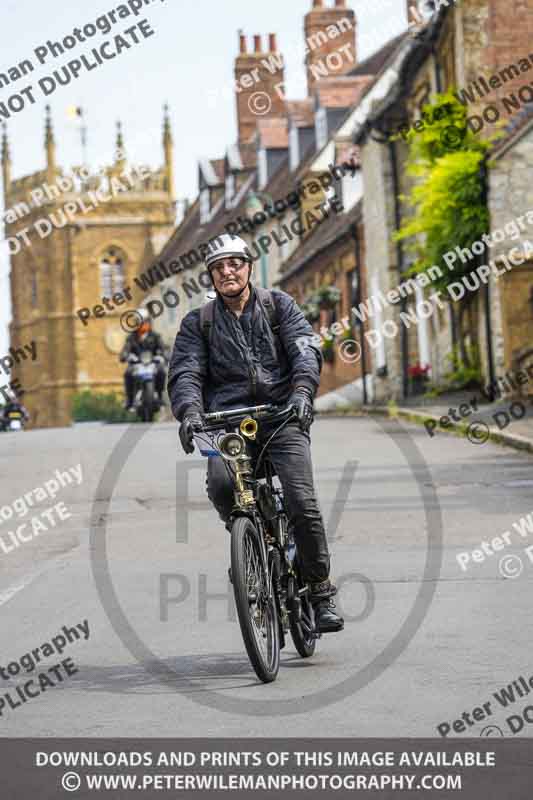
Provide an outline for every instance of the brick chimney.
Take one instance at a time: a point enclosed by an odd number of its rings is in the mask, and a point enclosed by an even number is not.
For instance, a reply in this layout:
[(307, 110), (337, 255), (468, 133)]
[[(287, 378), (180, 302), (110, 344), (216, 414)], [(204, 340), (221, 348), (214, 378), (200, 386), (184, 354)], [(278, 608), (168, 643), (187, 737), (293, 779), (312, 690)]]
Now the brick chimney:
[(304, 22), (308, 94), (311, 95), (315, 85), (322, 77), (336, 77), (347, 73), (356, 66), (356, 21), (354, 11), (346, 6), (346, 0), (335, 0), (334, 7), (326, 7), (323, 0), (313, 0), (313, 6), (306, 16)]
[(248, 47), (247, 36), (239, 30), (239, 53), (235, 62), (236, 100), (238, 128), (238, 141), (242, 143), (250, 141), (255, 134), (257, 120), (285, 116), (284, 75), (284, 63), (282, 54), (277, 51), (276, 34), (268, 34), (268, 49), (262, 50), (263, 43), (260, 35), (253, 36), (253, 47)]

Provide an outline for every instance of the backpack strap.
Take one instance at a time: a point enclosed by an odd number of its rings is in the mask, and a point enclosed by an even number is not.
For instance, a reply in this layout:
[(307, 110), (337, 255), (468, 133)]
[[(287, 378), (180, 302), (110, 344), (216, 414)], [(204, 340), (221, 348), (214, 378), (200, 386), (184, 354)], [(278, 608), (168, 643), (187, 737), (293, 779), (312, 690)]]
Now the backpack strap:
[(259, 302), (266, 314), (269, 324), (274, 336), (276, 351), (279, 359), (282, 347), (282, 343), (280, 337), (280, 326), (277, 308), (272, 291), (268, 289), (260, 287), (255, 288)]
[(271, 290), (260, 287), (256, 287), (256, 291), (261, 304), (266, 312), (270, 326), (275, 336), (279, 336), (280, 327), (277, 308)]
[(215, 300), (211, 300), (202, 305), (200, 309), (200, 326), (202, 335), (207, 347), (209, 347), (213, 325)]

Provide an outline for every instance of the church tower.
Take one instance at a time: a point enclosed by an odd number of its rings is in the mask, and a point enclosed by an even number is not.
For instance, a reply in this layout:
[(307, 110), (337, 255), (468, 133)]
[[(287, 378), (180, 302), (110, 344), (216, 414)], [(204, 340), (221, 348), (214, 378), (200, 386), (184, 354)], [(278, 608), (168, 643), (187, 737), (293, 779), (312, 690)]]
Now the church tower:
[[(168, 238), (174, 227), (175, 210), (170, 122), (165, 108), (163, 147), (164, 165), (155, 169), (130, 165), (125, 152), (122, 128), (118, 123), (116, 139), (116, 156), (112, 163), (95, 172), (86, 167), (76, 167), (68, 172), (58, 167), (51, 112), (47, 107), (45, 122), (45, 170), (13, 181), (7, 132), (3, 131), (1, 152), (5, 199), (5, 225), (9, 251), (12, 310), (10, 329), (11, 351), (15, 354), (11, 380), (18, 380), (24, 391), (23, 400), (31, 415), (31, 425), (38, 427), (64, 426), (70, 424), (72, 396), (77, 392), (89, 389), (94, 392), (122, 392), (123, 365), (119, 363), (118, 356), (127, 334), (121, 325), (121, 315), (129, 309), (134, 309), (146, 298), (133, 282), (147, 258), (155, 256), (160, 242)], [(91, 310), (91, 315), (84, 325), (77, 312), (82, 308)], [(28, 353), (33, 341), (36, 349), (36, 361), (22, 355)]]

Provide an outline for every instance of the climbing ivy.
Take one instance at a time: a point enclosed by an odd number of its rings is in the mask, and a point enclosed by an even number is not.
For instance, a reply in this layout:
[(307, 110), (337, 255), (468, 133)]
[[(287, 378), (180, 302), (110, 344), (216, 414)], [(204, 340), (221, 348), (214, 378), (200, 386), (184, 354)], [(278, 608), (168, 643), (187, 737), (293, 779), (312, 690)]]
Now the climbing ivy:
[(445, 289), (449, 283), (470, 272), (475, 265), (472, 261), (464, 263), (457, 259), (452, 272), (442, 259), (444, 255), (457, 247), (468, 248), (488, 230), (489, 214), (485, 199), (483, 169), (492, 140), (483, 140), (469, 129), (466, 121), (467, 110), (450, 91), (436, 97), (434, 102), (425, 106), (422, 111), (425, 122), (422, 131), (411, 128), (405, 137), (408, 144), (407, 174), (414, 179), (410, 194), (401, 198), (409, 206), (410, 214), (395, 235), (395, 240), (409, 240), (406, 250), (416, 257), (409, 271), (413, 274), (425, 272), (433, 265), (439, 266), (443, 273), (442, 278), (433, 278), (431, 282), (438, 289)]
[[(489, 139), (482, 139), (471, 131), (467, 123), (467, 109), (450, 90), (439, 95), (422, 109), (422, 122), (417, 129), (412, 128), (404, 135), (409, 147), (406, 169), (413, 182), (410, 194), (400, 196), (409, 209), (406, 219), (395, 235), (395, 241), (407, 240), (406, 251), (413, 255), (414, 261), (408, 272), (412, 276), (423, 273), (434, 288), (445, 292), (449, 284), (470, 273), (477, 265), (475, 259), (463, 262), (458, 258), (450, 270), (442, 258), (457, 247), (468, 248), (489, 229), (489, 213), (486, 201), (485, 186), (488, 152), (498, 134)], [(457, 308), (451, 307), (459, 328), (459, 342), (464, 362), (468, 365), (468, 354), (464, 345), (463, 317), (474, 296), (468, 292)], [(441, 276), (426, 273), (434, 264), (440, 268)], [(472, 339), (477, 335), (471, 330)]]

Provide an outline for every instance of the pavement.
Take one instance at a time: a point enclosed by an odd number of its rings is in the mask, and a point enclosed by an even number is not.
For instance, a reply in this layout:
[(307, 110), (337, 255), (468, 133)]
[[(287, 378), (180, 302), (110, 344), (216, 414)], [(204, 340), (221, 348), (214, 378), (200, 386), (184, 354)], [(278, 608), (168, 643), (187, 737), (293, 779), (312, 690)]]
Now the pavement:
[[(54, 503), (63, 502), (71, 516), (31, 537), (7, 553), (0, 551), (0, 668), (0, 724), (3, 737), (206, 736), (240, 737), (275, 736), (439, 737), (438, 726), (458, 737), (501, 734), (510, 737), (521, 723), (520, 736), (531, 736), (533, 727), (522, 715), (529, 702), (524, 690), (502, 706), (500, 689), (533, 674), (530, 630), (533, 565), (525, 521), (532, 512), (533, 455), (488, 441), (482, 446), (442, 432), (431, 438), (419, 424), (378, 416), (318, 417), (313, 427), (313, 455), (318, 494), (327, 525), (334, 576), (339, 586), (338, 606), (347, 621), (344, 632), (323, 636), (312, 659), (301, 660), (290, 642), (283, 651), (278, 681), (265, 685), (258, 682), (245, 654), (228, 581), (229, 537), (206, 500), (204, 485), (205, 461), (197, 454), (187, 457), (178, 449), (174, 423), (123, 425), (81, 424), (69, 428), (0, 435), (1, 515), (29, 491), (35, 505), (19, 520), (0, 519), (0, 537), (8, 543), (16, 525), (42, 514)], [(81, 463), (83, 482), (60, 486), (54, 499), (33, 490), (46, 486), (60, 472)], [(16, 691), (45, 670), (49, 679), (33, 697), (24, 699)], [(504, 552), (496, 552), (496, 539), (510, 531)], [(63, 660), (69, 662), (59, 681), (53, 668)], [(86, 626), (90, 635), (72, 633)]]
[[(414, 396), (398, 405), (390, 406), (367, 406), (362, 408), (368, 413), (388, 414), (404, 419), (424, 424), (428, 436), (439, 436), (443, 433), (466, 435), (474, 444), (483, 444), (489, 440), (502, 443), (515, 448), (533, 452), (533, 397), (509, 397), (489, 404), (476, 390), (470, 392), (459, 392), (444, 394), (434, 398), (422, 396)], [(430, 423), (436, 423), (435, 427)]]

